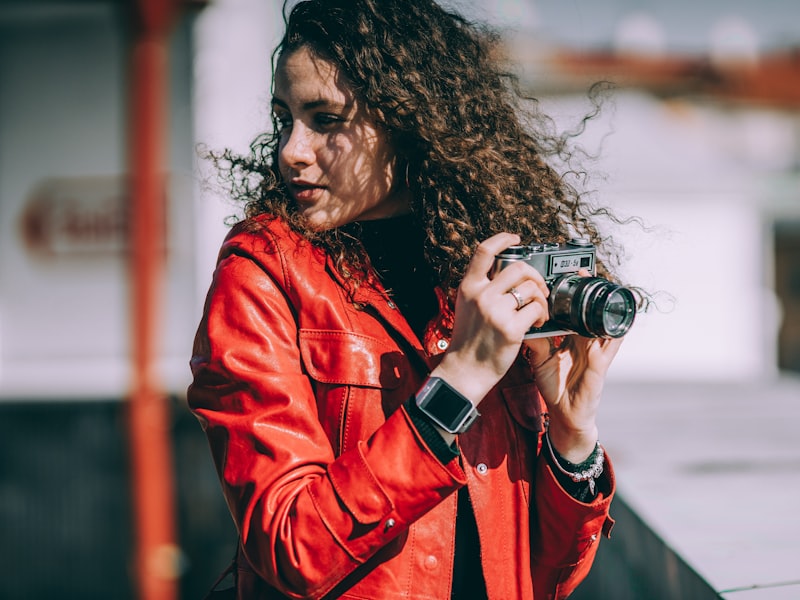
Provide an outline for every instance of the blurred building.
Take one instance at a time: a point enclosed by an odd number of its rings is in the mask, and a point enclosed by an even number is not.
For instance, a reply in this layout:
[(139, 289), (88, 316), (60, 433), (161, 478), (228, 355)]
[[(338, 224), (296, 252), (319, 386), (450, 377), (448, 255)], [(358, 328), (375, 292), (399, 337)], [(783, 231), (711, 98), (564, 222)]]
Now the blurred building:
[[(135, 596), (135, 566), (129, 408), (127, 401), (132, 387), (131, 348), (133, 316), (129, 228), (135, 207), (130, 194), (131, 139), (144, 124), (131, 118), (136, 107), (132, 78), (135, 2), (119, 0), (1, 0), (0, 5), (0, 438), (0, 532), (0, 598), (126, 598)], [(195, 29), (200, 3), (184, 2), (170, 38), (168, 92), (163, 99), (169, 114), (164, 164), (164, 280), (158, 324), (158, 376), (175, 415), (171, 429), (179, 491), (174, 512), (184, 553), (164, 558), (165, 577), (178, 577), (185, 570), (203, 574), (189, 582), (185, 597), (199, 597), (212, 572), (229, 559), (235, 538), (208, 463), (208, 453), (196, 423), (182, 408), (198, 300), (195, 283), (195, 185), (194, 84)], [(202, 544), (203, 536), (230, 541), (227, 547)]]
[[(450, 2), (507, 28), (507, 48), (524, 84), (564, 130), (575, 129), (593, 108), (586, 91), (597, 80), (615, 83), (580, 139), (593, 198), (637, 224), (603, 224), (626, 253), (620, 269), (625, 279), (655, 293), (656, 309), (640, 317), (610, 375), (620, 381), (754, 381), (800, 371), (800, 16), (792, 2), (757, 3), (757, 13), (745, 3), (670, 3), (656, 13), (626, 12), (625, 3), (540, 3), (505, 0), (482, 2)], [(131, 508), (125, 401), (130, 387), (130, 297), (127, 236), (130, 208), (127, 186), (129, 121), (129, 5), (121, 0), (0, 0), (0, 453), (4, 458), (0, 471), (0, 598), (133, 598)], [(228, 215), (237, 213), (201, 157), (202, 148), (243, 150), (269, 123), (270, 54), (281, 26), (279, 1), (217, 0), (206, 4), (187, 2), (172, 35), (167, 165), (165, 279), (159, 325), (158, 374), (173, 409), (173, 441), (178, 487), (176, 511), (182, 555), (177, 573), (185, 598), (199, 597), (225, 563), (237, 540), (219, 492), (202, 433), (183, 405), (191, 343)]]
[[(599, 206), (610, 206), (620, 218), (641, 222), (622, 226), (608, 222), (608, 234), (626, 250), (620, 269), (625, 279), (655, 293), (655, 309), (641, 317), (627, 339), (611, 377), (629, 380), (752, 381), (800, 371), (800, 308), (798, 290), (800, 253), (800, 46), (774, 49), (762, 55), (751, 49), (746, 53), (679, 54), (638, 52), (626, 47), (608, 47), (583, 51), (539, 47), (524, 36), (511, 41), (511, 55), (524, 65), (523, 74), (531, 92), (570, 130), (587, 129), (577, 140), (589, 154), (584, 165), (589, 172), (587, 188)], [(600, 114), (585, 124), (580, 120), (594, 109), (585, 92), (593, 82), (609, 82), (599, 93)]]

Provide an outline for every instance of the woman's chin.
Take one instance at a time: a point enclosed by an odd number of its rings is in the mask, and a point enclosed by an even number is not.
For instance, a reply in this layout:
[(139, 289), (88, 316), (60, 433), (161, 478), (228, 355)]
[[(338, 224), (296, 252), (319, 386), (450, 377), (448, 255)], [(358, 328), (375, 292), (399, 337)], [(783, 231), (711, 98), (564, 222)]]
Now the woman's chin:
[(334, 217), (325, 211), (321, 211), (310, 209), (301, 212), (306, 219), (309, 226), (316, 231), (324, 231), (338, 227), (344, 224)]

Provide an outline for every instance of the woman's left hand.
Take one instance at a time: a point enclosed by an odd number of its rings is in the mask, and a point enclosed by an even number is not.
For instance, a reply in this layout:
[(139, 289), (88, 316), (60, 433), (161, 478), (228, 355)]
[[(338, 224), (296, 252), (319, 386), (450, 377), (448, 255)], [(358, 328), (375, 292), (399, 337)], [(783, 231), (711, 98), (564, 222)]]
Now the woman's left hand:
[(531, 353), (531, 362), (538, 388), (547, 406), (550, 420), (550, 440), (557, 450), (567, 461), (579, 463), (586, 459), (593, 451), (598, 438), (596, 422), (596, 415), (606, 374), (621, 344), (622, 339), (585, 338), (577, 335), (565, 336), (562, 346), (555, 350), (551, 350), (552, 338), (529, 339), (525, 341)]

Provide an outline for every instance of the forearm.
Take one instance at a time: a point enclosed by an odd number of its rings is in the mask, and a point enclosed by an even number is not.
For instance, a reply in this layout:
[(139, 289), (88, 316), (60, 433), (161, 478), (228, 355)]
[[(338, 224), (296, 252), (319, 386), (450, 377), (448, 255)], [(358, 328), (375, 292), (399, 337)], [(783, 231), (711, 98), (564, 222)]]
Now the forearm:
[(597, 481), (596, 496), (587, 502), (574, 498), (560, 483), (549, 461), (540, 457), (536, 479), (536, 505), (532, 547), (532, 569), (536, 596), (564, 598), (586, 577), (592, 565), (601, 536), (609, 534), (614, 522), (609, 515), (609, 508), (615, 492), (614, 466), (607, 460), (603, 473)]
[[(228, 422), (223, 433), (214, 415), (204, 414), (216, 457), (224, 457), (225, 463), (218, 463), (225, 495), (240, 530), (247, 560), (258, 576), (283, 593), (303, 597), (320, 597), (406, 530), (423, 515), (464, 484), (463, 473), (455, 460), (444, 464), (428, 449), (403, 408), (396, 410), (371, 438), (335, 458), (311, 437), (307, 442), (289, 434), (282, 435), (278, 428), (265, 432), (241, 423)], [(222, 449), (217, 444), (226, 437), (228, 441)], [(286, 414), (277, 422), (288, 423)], [(256, 418), (253, 423), (265, 423), (264, 419)], [(303, 430), (296, 426), (285, 429)]]
[(605, 450), (598, 442), (589, 456), (581, 463), (572, 463), (559, 454), (549, 439), (549, 435), (544, 434), (542, 442), (542, 454), (550, 466), (553, 473), (561, 487), (574, 498), (585, 503), (589, 503), (595, 498), (599, 491), (597, 484), (605, 468)]
[(548, 415), (547, 424), (548, 436), (553, 447), (561, 457), (574, 464), (583, 463), (594, 451), (598, 441), (598, 429), (593, 418), (586, 422), (578, 424), (566, 422), (556, 416)]

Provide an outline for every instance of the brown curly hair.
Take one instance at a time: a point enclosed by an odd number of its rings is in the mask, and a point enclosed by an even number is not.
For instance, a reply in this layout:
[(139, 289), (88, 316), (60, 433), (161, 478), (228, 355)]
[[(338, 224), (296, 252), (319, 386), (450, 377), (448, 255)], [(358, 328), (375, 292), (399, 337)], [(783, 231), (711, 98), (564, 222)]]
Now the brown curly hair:
[[(552, 165), (570, 163), (569, 135), (555, 135), (552, 121), (540, 111), (535, 100), (521, 93), (516, 76), (503, 68), (498, 34), (487, 26), (473, 23), (429, 0), (310, 0), (297, 3), (286, 18), (285, 34), (273, 55), (273, 63), (303, 46), (336, 65), (370, 109), (377, 125), (387, 132), (412, 195), (412, 212), (426, 233), (425, 254), (442, 288), (453, 295), (479, 242), (500, 231), (518, 232), (524, 241), (563, 241), (576, 235), (589, 238), (602, 250), (603, 243), (591, 217), (601, 211), (590, 209), (576, 189)], [(245, 202), (245, 217), (266, 214), (286, 220), (290, 226), (331, 253), (340, 269), (357, 284), (369, 275), (368, 261), (359, 243), (339, 230), (315, 231), (305, 222), (288, 195), (277, 166), (279, 126), (273, 122), (273, 131), (259, 136), (251, 146), (251, 154), (242, 156), (228, 151), (211, 156), (223, 170), (234, 197)]]

